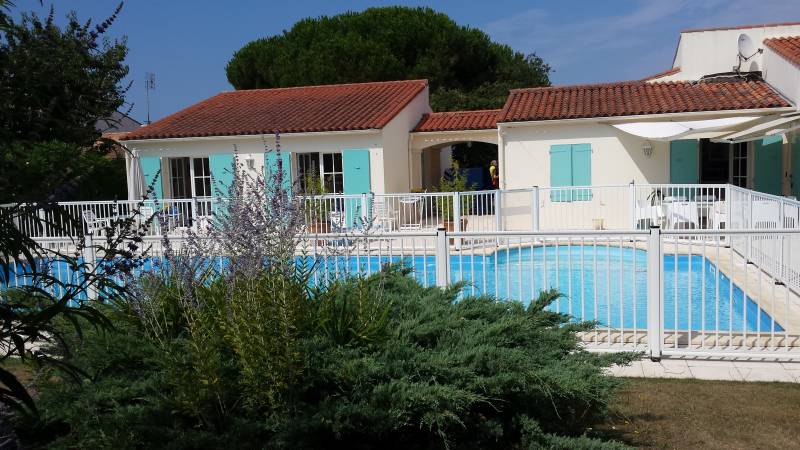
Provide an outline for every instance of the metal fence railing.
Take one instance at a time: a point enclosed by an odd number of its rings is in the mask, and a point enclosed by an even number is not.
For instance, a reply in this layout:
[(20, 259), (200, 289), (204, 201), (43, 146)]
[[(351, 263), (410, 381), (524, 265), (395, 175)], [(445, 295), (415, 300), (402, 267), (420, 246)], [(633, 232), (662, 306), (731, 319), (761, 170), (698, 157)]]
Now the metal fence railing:
[[(500, 300), (535, 301), (542, 292), (554, 289), (562, 294), (548, 309), (570, 315), (576, 321), (595, 321), (598, 327), (580, 335), (587, 348), (594, 351), (637, 350), (656, 358), (666, 355), (693, 355), (721, 357), (751, 357), (800, 360), (800, 298), (791, 283), (792, 272), (773, 268), (773, 246), (800, 239), (799, 229), (665, 230), (655, 227), (645, 230), (508, 231), (449, 231), (445, 229), (395, 232), (346, 232), (305, 234), (297, 237), (297, 262), (313, 264), (313, 283), (318, 284), (348, 276), (372, 274), (384, 270), (388, 264), (403, 264), (423, 286), (462, 285), (460, 301), (467, 301), (471, 296), (488, 295)], [(141, 270), (156, 270), (165, 254), (162, 240), (155, 237), (144, 240), (148, 262)], [(69, 239), (53, 238), (39, 241), (49, 248), (70, 253), (75, 245)], [(226, 269), (226, 254), (207, 255), (220, 270)], [(185, 238), (172, 238), (172, 248), (180, 248)], [(736, 247), (733, 242), (744, 242), (751, 255)], [(24, 276), (18, 276), (9, 285), (24, 283)], [(58, 276), (70, 277), (76, 274), (58, 272)], [(92, 258), (91, 252), (84, 252), (83, 258)]]

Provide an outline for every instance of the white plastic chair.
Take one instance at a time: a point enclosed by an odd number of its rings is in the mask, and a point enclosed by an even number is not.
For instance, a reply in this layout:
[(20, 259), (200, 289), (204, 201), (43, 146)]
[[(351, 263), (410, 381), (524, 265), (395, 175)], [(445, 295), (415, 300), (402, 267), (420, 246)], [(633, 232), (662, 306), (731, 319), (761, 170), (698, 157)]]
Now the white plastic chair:
[(395, 212), (389, 206), (385, 200), (376, 200), (373, 204), (373, 228), (383, 232), (389, 232), (395, 229), (397, 220)]
[(636, 226), (641, 229), (647, 227), (648, 220), (650, 226), (656, 225), (661, 226), (664, 216), (663, 207), (660, 205), (653, 205), (647, 200), (640, 200), (642, 199), (636, 201)]
[(727, 228), (727, 206), (725, 201), (715, 201), (714, 204), (713, 209), (712, 228), (716, 230)]
[(86, 225), (86, 229), (88, 234), (93, 235), (97, 232), (99, 236), (102, 231), (106, 228), (111, 226), (110, 218), (97, 218), (95, 212), (90, 210), (83, 210), (82, 215), (83, 219)]
[(688, 225), (688, 228), (699, 228), (699, 218), (697, 202), (691, 201), (679, 201), (665, 204), (667, 211), (667, 216), (670, 229), (676, 229), (683, 228), (679, 225)]

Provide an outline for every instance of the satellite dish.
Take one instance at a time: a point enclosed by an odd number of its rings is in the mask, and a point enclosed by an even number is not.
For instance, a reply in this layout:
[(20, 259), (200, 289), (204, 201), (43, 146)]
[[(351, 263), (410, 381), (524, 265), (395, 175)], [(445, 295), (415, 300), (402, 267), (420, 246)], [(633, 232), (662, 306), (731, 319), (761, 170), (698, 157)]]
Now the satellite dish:
[(741, 33), (738, 38), (738, 53), (740, 58), (746, 61), (755, 55), (759, 50), (755, 45), (750, 37), (747, 34)]

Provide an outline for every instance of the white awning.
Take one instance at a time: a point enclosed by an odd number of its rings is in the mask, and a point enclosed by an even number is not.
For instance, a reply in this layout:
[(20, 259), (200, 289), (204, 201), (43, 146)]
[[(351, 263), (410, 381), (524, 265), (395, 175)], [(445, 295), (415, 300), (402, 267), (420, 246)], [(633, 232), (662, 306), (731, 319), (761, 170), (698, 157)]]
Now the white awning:
[(758, 116), (738, 116), (726, 118), (704, 120), (686, 121), (652, 122), (635, 122), (619, 124), (612, 124), (612, 126), (629, 134), (648, 139), (655, 140), (671, 140), (694, 132), (722, 130), (761, 118)]
[(713, 140), (717, 142), (726, 142), (731, 143), (744, 142), (761, 139), (765, 137), (784, 133), (800, 127), (800, 115), (796, 114), (786, 117), (781, 117), (753, 126), (749, 128), (719, 137)]

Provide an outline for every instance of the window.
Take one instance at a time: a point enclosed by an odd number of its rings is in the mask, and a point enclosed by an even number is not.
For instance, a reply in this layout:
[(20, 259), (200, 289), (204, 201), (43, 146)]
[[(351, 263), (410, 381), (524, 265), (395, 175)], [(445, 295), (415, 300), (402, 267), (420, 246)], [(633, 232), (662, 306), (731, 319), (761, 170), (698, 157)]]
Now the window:
[(299, 186), (302, 193), (315, 193), (315, 187), (309, 184), (320, 178), (320, 174), (319, 153), (303, 153), (297, 155), (297, 159), (298, 163), (297, 168), (297, 178), (299, 181)]
[(299, 180), (300, 187), (303, 192), (308, 192), (313, 191), (313, 187), (308, 185), (312, 180), (316, 179), (320, 180), (325, 194), (336, 194), (343, 193), (343, 180), (342, 157), (341, 153), (304, 153), (298, 155), (298, 159), (297, 176)]
[(736, 186), (746, 188), (747, 186), (747, 178), (748, 172), (747, 168), (748, 164), (748, 146), (746, 142), (733, 144), (732, 149), (732, 160), (731, 183)]
[(341, 153), (326, 153), (321, 155), (323, 156), (322, 172), (322, 178), (325, 190), (328, 193), (343, 193), (343, 182), (342, 159)]
[(550, 196), (552, 202), (588, 201), (592, 198), (591, 189), (571, 189), (566, 187), (579, 186), (591, 186), (591, 156), (592, 150), (590, 144), (561, 144), (551, 146), (550, 153), (550, 167), (551, 187), (556, 188), (560, 187), (564, 189), (552, 189)]
[(190, 171), (189, 162), (190, 164), (190, 158), (169, 158), (168, 162), (171, 193), (172, 198), (191, 198), (191, 188), (189, 175)]
[(193, 158), (193, 170), (194, 192), (194, 197), (208, 197), (212, 196), (211, 181), (211, 175), (209, 162), (209, 158)]

